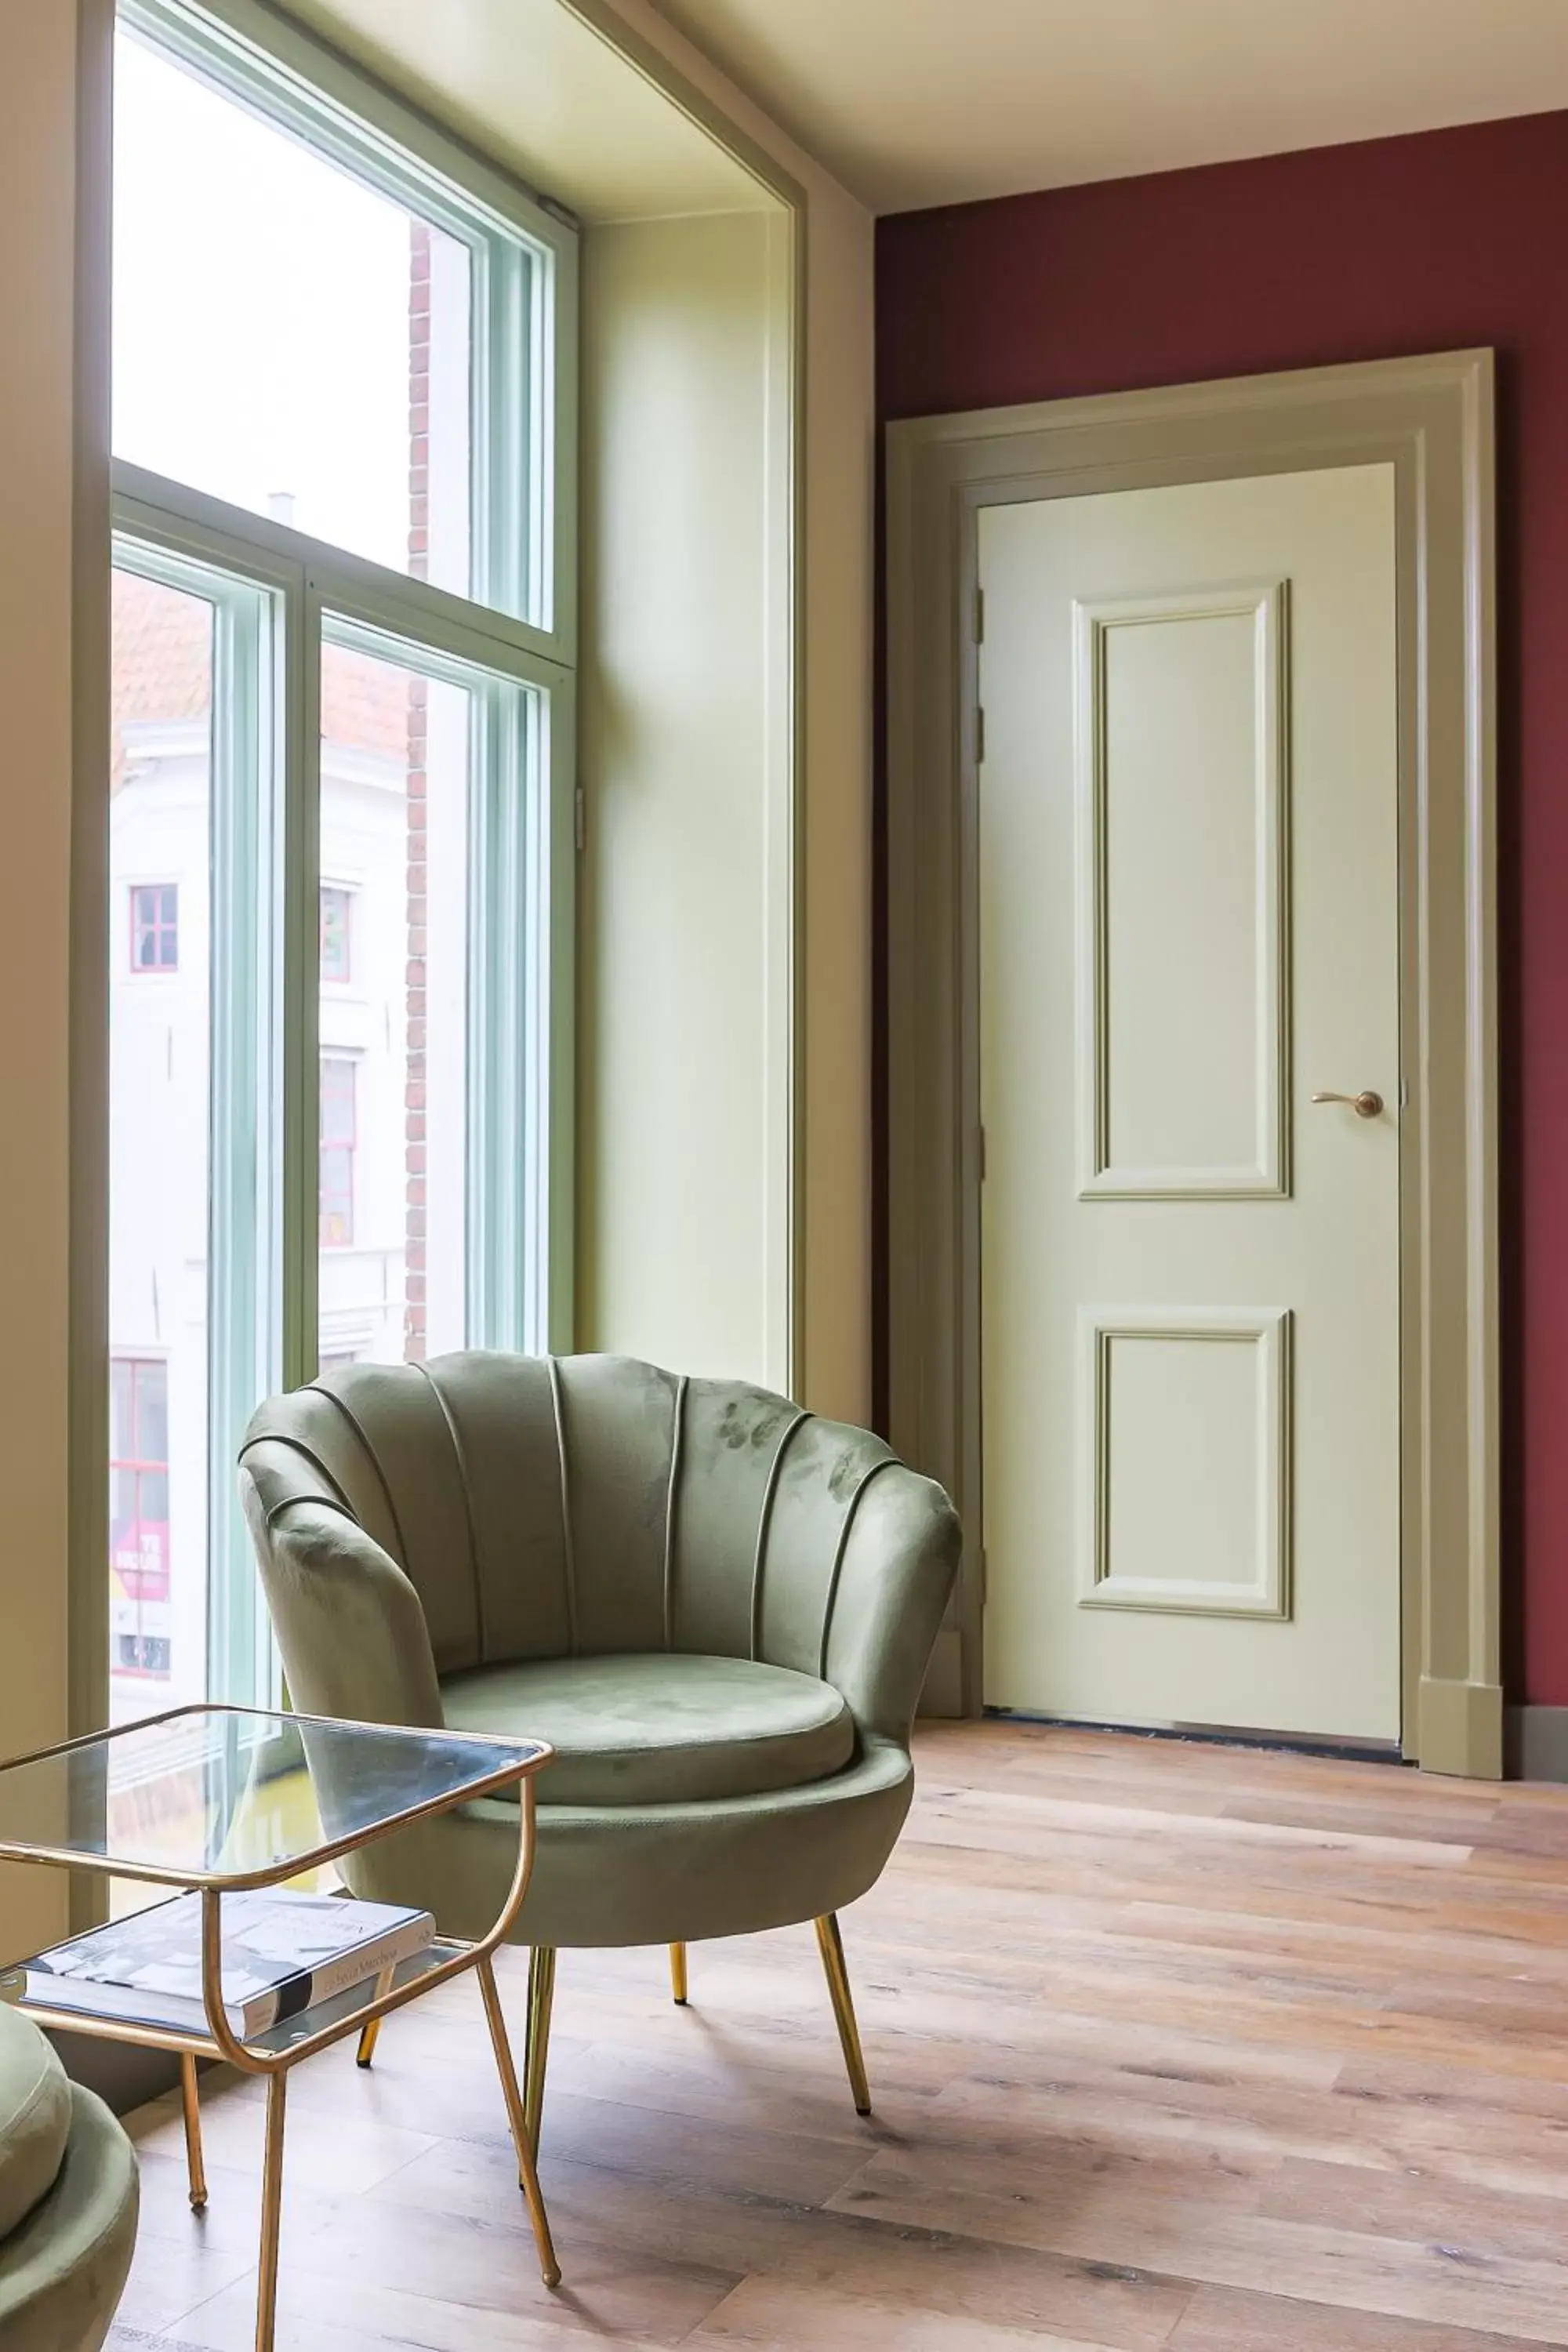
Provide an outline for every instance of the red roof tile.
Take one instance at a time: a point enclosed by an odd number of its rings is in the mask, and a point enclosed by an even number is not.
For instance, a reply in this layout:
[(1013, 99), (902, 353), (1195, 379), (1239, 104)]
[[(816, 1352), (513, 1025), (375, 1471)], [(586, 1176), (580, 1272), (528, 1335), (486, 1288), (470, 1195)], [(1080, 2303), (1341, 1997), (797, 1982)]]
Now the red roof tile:
[[(203, 719), (210, 708), (212, 664), (212, 609), (202, 598), (117, 569), (112, 578), (112, 728), (111, 791), (123, 782), (126, 759), (124, 730), (131, 726)], [(401, 758), (406, 754), (410, 673), (331, 645), (321, 649), (322, 740), (343, 748)]]

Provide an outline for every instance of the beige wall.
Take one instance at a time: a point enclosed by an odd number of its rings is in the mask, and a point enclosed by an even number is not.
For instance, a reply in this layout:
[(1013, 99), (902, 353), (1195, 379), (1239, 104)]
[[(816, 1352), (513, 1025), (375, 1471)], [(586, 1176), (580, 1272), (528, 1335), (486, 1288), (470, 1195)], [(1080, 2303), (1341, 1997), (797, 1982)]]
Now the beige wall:
[[(5, 823), (6, 919), (0, 926), (0, 982), (8, 1016), (0, 1028), (0, 1078), (7, 1144), (0, 1162), (0, 1296), (5, 1299), (5, 1349), (0, 1349), (0, 1491), (5, 1496), (4, 1544), (0, 1548), (0, 1749), (14, 1753), (66, 1736), (68, 1726), (68, 1182), (74, 473), (76, 336), (74, 320), (78, 50), (75, 9), (61, 3), (22, 10), (7, 29), (5, 73), (0, 76), (0, 215), (8, 223), (10, 331), (0, 372), (0, 446), (6, 452), (5, 559), (0, 563), (0, 707), (6, 712)], [(63, 1926), (65, 1885), (59, 1874), (33, 1870), (0, 1876), (0, 1958), (15, 1957)]]
[(872, 222), (868, 213), (641, 0), (616, 0), (616, 12), (637, 36), (658, 49), (799, 184), (805, 194), (804, 491), (803, 795), (799, 833), (800, 1178), (795, 1223), (801, 1327), (795, 1349), (802, 1395), (817, 1410), (860, 1421), (869, 1412), (869, 1042), (871, 499), (873, 449)]
[(802, 1003), (805, 1034), (802, 1202), (804, 1397), (817, 1410), (860, 1423), (871, 1407), (870, 1136), (872, 477), (874, 468), (871, 217), (831, 184), (810, 185), (805, 489), (805, 672)]
[(774, 397), (790, 333), (789, 277), (774, 264), (788, 223), (755, 211), (588, 228), (583, 252), (582, 772), (588, 814), (579, 904), (578, 1339), (710, 1374), (787, 1382), (787, 1195), (770, 1184), (771, 1160), (787, 1151), (787, 1028), (777, 1019), (788, 976), (788, 929), (769, 903), (788, 887), (769, 860), (774, 811), (787, 816), (787, 681), (788, 608), (787, 510), (769, 450), (789, 425)]

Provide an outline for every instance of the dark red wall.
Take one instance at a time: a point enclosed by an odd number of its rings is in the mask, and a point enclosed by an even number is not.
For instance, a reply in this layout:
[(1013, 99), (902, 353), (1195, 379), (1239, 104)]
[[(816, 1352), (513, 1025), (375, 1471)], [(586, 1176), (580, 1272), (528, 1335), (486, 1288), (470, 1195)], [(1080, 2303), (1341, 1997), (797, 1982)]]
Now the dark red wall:
[(1568, 113), (1557, 113), (887, 218), (878, 231), (879, 406), (887, 418), (1471, 346), (1494, 347), (1499, 373), (1500, 781), (1504, 1307), (1504, 1525), (1510, 1696), (1568, 1706)]

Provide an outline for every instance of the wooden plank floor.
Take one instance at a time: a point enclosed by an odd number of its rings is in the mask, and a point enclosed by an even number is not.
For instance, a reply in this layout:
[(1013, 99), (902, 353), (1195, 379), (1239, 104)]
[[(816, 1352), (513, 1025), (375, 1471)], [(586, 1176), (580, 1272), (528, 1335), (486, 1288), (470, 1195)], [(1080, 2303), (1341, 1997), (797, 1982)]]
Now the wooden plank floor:
[[(1436, 1781), (1389, 1768), (985, 1724), (923, 1733), (917, 1810), (885, 1883), (843, 1922), (878, 2109), (869, 2124), (852, 2114), (810, 1929), (692, 1950), (692, 2007), (672, 2008), (661, 1952), (562, 1956), (542, 2170), (566, 2279), (552, 2298), (534, 2269), (475, 1988), (459, 1984), (388, 2023), (370, 2076), (344, 2044), (291, 2078), (279, 2336), (284, 2352), (579, 2352), (585, 2340), (795, 2352), (1511, 2352), (1568, 2342), (1568, 1790)], [(200, 2221), (186, 2210), (177, 2111), (163, 2102), (136, 2117), (145, 2214), (115, 2345), (246, 2352), (251, 2339), (261, 2110), (255, 2085), (214, 2078), (205, 2104), (211, 2208)], [(512, 1954), (501, 1983), (520, 2040), (523, 1963)]]

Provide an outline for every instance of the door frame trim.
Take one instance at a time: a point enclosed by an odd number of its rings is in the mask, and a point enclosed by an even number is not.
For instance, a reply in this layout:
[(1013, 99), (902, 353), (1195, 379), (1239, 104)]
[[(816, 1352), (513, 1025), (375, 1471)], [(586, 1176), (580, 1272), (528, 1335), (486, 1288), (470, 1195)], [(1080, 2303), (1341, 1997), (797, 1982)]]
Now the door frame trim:
[(889, 690), (888, 727), (889, 1436), (903, 1457), (946, 1485), (970, 1530), (954, 1602), (939, 1643), (926, 1704), (937, 1713), (976, 1716), (982, 1707), (982, 1527), (976, 562), (978, 509), (997, 503), (1383, 461), (1394, 467), (1400, 741), (1401, 1048), (1401, 1510), (1404, 1752), (1429, 1769), (1495, 1779), (1502, 1770), (1499, 1407), (1493, 367), (1490, 351), (1468, 351), (901, 421), (887, 428)]

